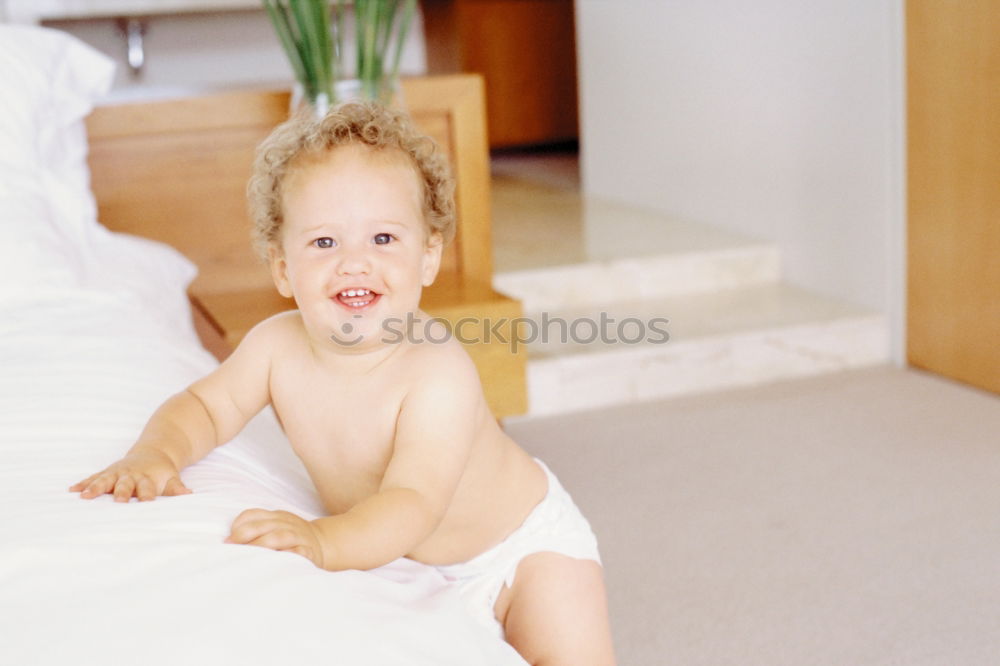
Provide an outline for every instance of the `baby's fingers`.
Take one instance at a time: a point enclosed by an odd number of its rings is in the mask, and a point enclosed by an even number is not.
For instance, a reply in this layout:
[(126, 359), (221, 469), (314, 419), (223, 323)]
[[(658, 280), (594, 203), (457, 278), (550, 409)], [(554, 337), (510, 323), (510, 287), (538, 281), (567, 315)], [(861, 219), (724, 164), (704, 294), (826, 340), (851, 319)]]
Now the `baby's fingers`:
[(280, 527), (280, 523), (272, 518), (272, 512), (261, 509), (250, 509), (242, 512), (233, 522), (230, 534), (225, 541), (227, 543), (248, 544)]
[(279, 526), (275, 526), (267, 531), (266, 531), (251, 539), (247, 539), (239, 542), (248, 545), (262, 547), (274, 550), (290, 550), (301, 545), (301, 541), (293, 531)]
[(231, 530), (234, 531), (238, 528), (246, 524), (274, 518), (274, 512), (264, 509), (255, 508), (242, 511), (234, 520), (231, 526)]
[(135, 494), (139, 501), (152, 501), (156, 496), (156, 488), (152, 480), (147, 477), (141, 477), (136, 485)]
[(88, 483), (81, 492), (81, 498), (90, 499), (111, 491), (115, 485), (116, 475), (105, 473), (101, 473), (88, 479), (89, 483), (85, 482), (80, 483)]
[(99, 474), (95, 474), (90, 476), (83, 480), (76, 483), (69, 488), (69, 492), (80, 492), (90, 484)]
[(166, 482), (163, 493), (164, 496), (173, 496), (186, 494), (190, 494), (192, 491), (187, 487), (183, 483), (178, 477), (172, 477)]
[(130, 476), (120, 476), (117, 481), (114, 488), (114, 500), (117, 502), (128, 502), (132, 496), (136, 488), (136, 481)]

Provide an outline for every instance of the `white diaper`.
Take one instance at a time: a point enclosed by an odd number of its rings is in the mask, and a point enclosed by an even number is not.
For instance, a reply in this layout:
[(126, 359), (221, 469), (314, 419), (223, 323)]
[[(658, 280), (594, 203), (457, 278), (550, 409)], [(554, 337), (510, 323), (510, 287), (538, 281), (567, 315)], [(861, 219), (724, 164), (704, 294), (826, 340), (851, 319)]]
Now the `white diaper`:
[(553, 552), (579, 559), (593, 560), (601, 564), (596, 538), (589, 524), (555, 476), (544, 463), (536, 458), (537, 462), (546, 473), (548, 480), (548, 491), (540, 503), (535, 507), (522, 524), (501, 543), (467, 562), (435, 567), (459, 592), (464, 599), (469, 610), (480, 622), (504, 635), (503, 628), (495, 618), (494, 607), (504, 585), (513, 586), (518, 564), (527, 556), (539, 552)]

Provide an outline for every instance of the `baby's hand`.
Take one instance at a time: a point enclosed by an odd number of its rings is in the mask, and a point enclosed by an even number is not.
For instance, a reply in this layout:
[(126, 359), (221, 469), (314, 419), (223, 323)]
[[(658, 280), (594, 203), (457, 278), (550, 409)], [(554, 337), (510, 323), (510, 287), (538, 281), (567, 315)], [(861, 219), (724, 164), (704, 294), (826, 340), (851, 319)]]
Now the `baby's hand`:
[(91, 499), (106, 493), (113, 494), (116, 502), (127, 502), (134, 496), (141, 501), (153, 500), (157, 495), (170, 496), (186, 494), (192, 492), (180, 479), (178, 469), (167, 455), (159, 451), (145, 450), (131, 453), (102, 471), (69, 487), (69, 492), (79, 492), (82, 499)]
[(249, 509), (241, 513), (234, 521), (231, 527), (231, 533), (224, 543), (255, 545), (279, 551), (293, 552), (310, 560), (318, 567), (323, 568), (323, 556), (319, 532), (314, 524), (294, 514), (284, 511), (270, 511), (262, 509)]

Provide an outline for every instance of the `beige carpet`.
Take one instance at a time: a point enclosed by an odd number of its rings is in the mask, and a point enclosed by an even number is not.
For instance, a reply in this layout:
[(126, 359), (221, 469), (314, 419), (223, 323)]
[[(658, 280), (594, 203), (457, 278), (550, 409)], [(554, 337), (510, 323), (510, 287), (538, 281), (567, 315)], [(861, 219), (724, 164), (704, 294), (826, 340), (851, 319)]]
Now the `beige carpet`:
[(548, 462), (589, 517), (602, 544), (618, 658), (621, 665), (959, 665), (1000, 664), (1000, 397), (917, 371), (878, 368), (751, 389), (544, 419), (508, 422), (507, 430), (528, 449)]

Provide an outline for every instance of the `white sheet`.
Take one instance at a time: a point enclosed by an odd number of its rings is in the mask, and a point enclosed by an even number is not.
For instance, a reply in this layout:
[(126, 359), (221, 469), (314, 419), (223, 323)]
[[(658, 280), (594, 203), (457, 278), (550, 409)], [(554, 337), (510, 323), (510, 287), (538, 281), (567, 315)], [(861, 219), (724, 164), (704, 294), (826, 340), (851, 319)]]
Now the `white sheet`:
[(109, 497), (84, 502), (66, 488), (120, 456), (130, 445), (153, 409), (166, 397), (212, 367), (215, 361), (183, 335), (173, 335), (138, 315), (132, 303), (111, 293), (76, 289), (4, 297), (0, 304), (0, 611), (0, 663), (5, 664), (250, 664), (524, 664), (512, 648), (475, 623), (464, 611), (460, 600), (435, 571), (404, 559), (374, 572), (324, 572), (297, 555), (222, 543), (232, 519), (246, 507), (286, 509), (310, 518), (321, 510), (307, 476), (269, 413), (257, 418), (240, 437), (181, 474), (193, 495), (116, 505)]

